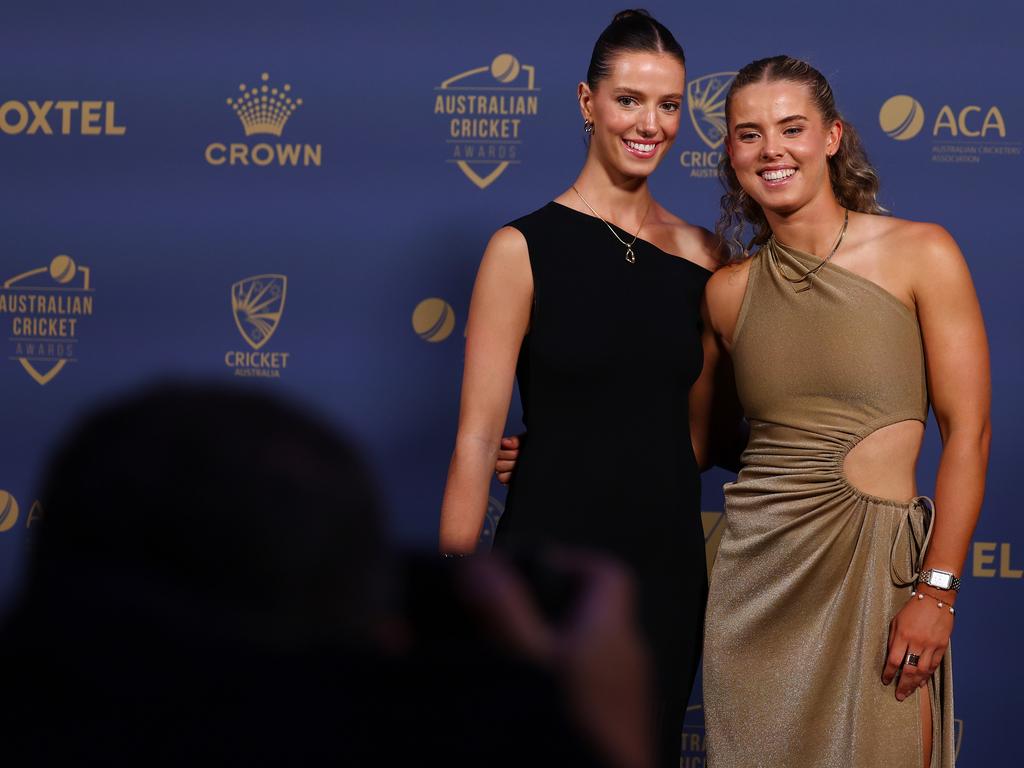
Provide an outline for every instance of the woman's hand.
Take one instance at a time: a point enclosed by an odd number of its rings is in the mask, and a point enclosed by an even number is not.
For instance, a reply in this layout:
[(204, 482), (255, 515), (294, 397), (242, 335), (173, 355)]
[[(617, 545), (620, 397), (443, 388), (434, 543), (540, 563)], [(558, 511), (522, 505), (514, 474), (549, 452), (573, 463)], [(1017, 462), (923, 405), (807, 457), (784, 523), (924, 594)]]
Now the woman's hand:
[[(890, 624), (887, 659), (882, 674), (882, 682), (888, 686), (898, 674), (898, 682), (895, 693), (897, 700), (903, 701), (918, 687), (924, 686), (938, 668), (948, 646), (954, 620), (946, 600), (928, 591), (921, 600), (919, 595), (911, 598), (893, 619)], [(908, 653), (916, 654), (919, 658), (916, 666), (905, 662)], [(937, 599), (943, 602), (942, 608), (938, 607)]]
[(498, 481), (503, 485), (508, 485), (514, 470), (518, 457), (521, 440), (525, 435), (502, 437), (495, 465), (495, 471)]

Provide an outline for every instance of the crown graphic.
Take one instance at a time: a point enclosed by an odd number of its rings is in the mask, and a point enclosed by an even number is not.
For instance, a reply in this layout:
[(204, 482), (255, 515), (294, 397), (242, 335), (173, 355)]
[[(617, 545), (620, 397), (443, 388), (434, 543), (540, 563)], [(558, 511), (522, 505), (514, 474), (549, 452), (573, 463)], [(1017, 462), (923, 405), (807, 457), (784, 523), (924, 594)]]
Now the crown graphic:
[(227, 104), (235, 111), (243, 125), (246, 135), (260, 134), (281, 135), (285, 124), (294, 112), (303, 102), (301, 98), (293, 99), (290, 94), (291, 84), (286, 84), (281, 88), (270, 86), (269, 81), (269, 73), (263, 73), (261, 77), (262, 85), (249, 87), (244, 83), (239, 85), (240, 96), (236, 98), (227, 98)]

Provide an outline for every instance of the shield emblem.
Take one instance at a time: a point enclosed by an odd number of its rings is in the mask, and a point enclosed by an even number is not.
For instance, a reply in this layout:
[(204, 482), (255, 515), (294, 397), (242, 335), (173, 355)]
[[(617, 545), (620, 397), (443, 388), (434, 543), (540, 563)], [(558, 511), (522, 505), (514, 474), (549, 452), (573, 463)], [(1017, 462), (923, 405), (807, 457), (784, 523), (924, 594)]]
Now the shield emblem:
[(239, 331), (248, 344), (255, 350), (259, 349), (269, 340), (276, 330), (280, 322), (284, 307), (287, 283), (287, 279), (285, 275), (266, 274), (246, 278), (233, 284), (231, 288), (231, 305), (234, 318)]
[(700, 137), (710, 149), (715, 150), (722, 146), (727, 130), (725, 115), (725, 101), (728, 90), (737, 72), (719, 72), (700, 77), (690, 82), (687, 87), (688, 110), (695, 129)]
[[(536, 94), (540, 90), (536, 85), (535, 65), (523, 64), (511, 53), (500, 53), (490, 63), (467, 70), (446, 79), (435, 90), (440, 93), (450, 94), (461, 99), (473, 99), (485, 104), (505, 104), (506, 99)], [(484, 190), (498, 179), (510, 165), (520, 163), (510, 152), (521, 142), (518, 138), (489, 136), (465, 137), (452, 134), (447, 141), (456, 147), (457, 152), (447, 161), (454, 163), (472, 183)], [(499, 107), (499, 112), (486, 112), (480, 114), (506, 114), (505, 107)]]
[[(48, 265), (29, 270), (4, 281), (1, 288), (30, 293), (45, 291), (46, 295), (58, 301), (72, 301), (92, 293), (91, 280), (91, 268), (78, 264), (69, 256), (62, 254), (53, 258)], [(24, 339), (24, 350), (15, 353), (14, 357), (30, 377), (42, 386), (48, 384), (63, 370), (67, 363), (75, 360), (73, 351), (78, 339), (56, 338)], [(60, 347), (55, 356), (52, 349), (54, 343)]]

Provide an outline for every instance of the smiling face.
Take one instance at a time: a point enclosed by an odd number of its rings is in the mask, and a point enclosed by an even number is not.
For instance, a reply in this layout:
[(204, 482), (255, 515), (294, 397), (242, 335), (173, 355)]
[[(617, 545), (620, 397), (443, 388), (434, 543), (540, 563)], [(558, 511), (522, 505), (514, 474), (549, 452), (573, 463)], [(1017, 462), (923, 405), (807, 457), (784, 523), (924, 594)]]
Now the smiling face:
[(684, 68), (678, 59), (669, 54), (644, 52), (624, 52), (616, 56), (608, 76), (600, 80), (593, 90), (584, 83), (579, 86), (579, 100), (584, 119), (594, 123), (590, 153), (614, 175), (622, 177), (646, 177), (656, 168), (670, 147), (679, 129), (680, 113), (685, 77)]
[(827, 159), (839, 149), (843, 125), (837, 120), (826, 124), (806, 85), (782, 80), (747, 84), (733, 94), (729, 105), (727, 149), (732, 167), (743, 190), (768, 213), (789, 214), (815, 201), (828, 198), (832, 193)]

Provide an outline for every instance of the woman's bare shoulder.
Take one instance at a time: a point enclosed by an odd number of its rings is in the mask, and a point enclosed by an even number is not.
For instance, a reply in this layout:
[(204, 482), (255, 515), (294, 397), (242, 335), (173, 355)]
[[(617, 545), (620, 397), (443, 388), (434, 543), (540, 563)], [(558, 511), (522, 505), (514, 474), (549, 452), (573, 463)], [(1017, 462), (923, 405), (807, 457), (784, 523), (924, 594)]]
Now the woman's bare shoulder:
[(959, 249), (951, 234), (940, 224), (885, 216), (870, 216), (867, 220), (870, 233), (886, 253), (895, 252), (915, 260), (929, 261), (959, 255)]
[(495, 231), (490, 238), (487, 247), (488, 252), (493, 249), (500, 251), (507, 251), (512, 252), (521, 251), (525, 252), (527, 248), (527, 242), (525, 237), (521, 231), (515, 227), (510, 225), (506, 225)]
[(658, 224), (666, 233), (673, 246), (671, 253), (689, 260), (710, 271), (714, 271), (721, 265), (719, 238), (713, 233), (703, 227), (689, 223), (659, 205), (657, 209)]
[(706, 291), (709, 295), (709, 300), (716, 298), (726, 299), (731, 296), (737, 295), (741, 298), (745, 291), (750, 267), (751, 259), (747, 258), (741, 261), (727, 263), (719, 267), (709, 280)]
[(747, 288), (751, 259), (747, 258), (743, 261), (725, 264), (712, 275), (705, 288), (705, 299), (708, 315), (712, 326), (716, 333), (725, 340), (727, 344), (731, 344), (735, 327)]
[(952, 235), (940, 224), (891, 217), (872, 216), (868, 223), (871, 235), (878, 247), (874, 249), (880, 258), (884, 259), (887, 271), (898, 276), (916, 291), (923, 280), (928, 281), (946, 275), (952, 277), (963, 274), (966, 269), (966, 263), (958, 245)]

